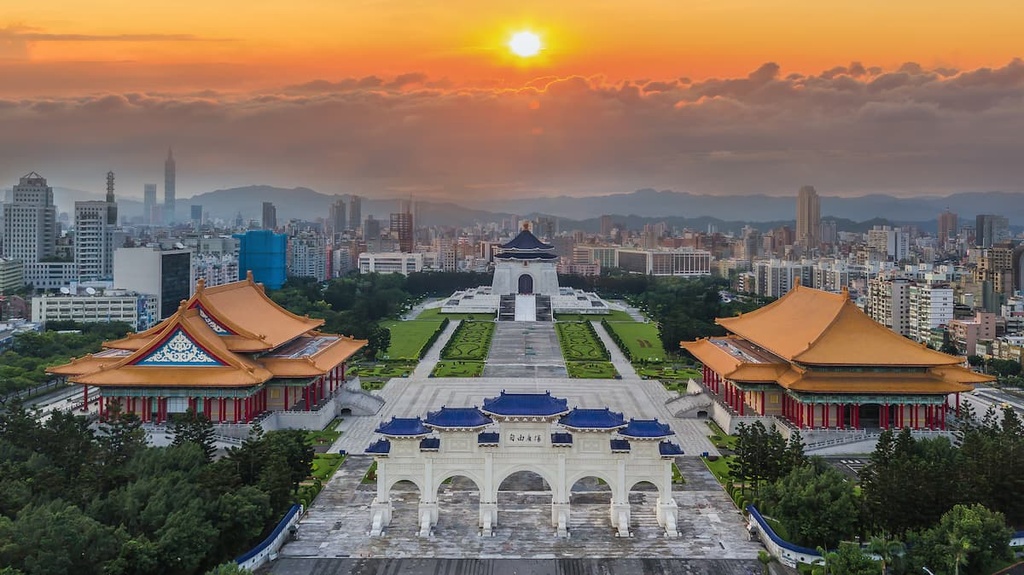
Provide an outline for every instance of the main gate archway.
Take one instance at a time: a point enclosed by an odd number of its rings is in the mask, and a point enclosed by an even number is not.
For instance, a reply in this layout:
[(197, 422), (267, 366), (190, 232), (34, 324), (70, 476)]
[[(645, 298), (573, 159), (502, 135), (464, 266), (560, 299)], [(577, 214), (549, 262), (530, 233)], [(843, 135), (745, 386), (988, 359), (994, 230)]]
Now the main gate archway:
[(510, 489), (524, 498), (522, 502), (532, 505), (550, 505), (552, 526), (557, 536), (567, 536), (570, 527), (573, 486), (584, 479), (606, 486), (601, 497), (607, 506), (610, 522), (620, 536), (628, 536), (631, 513), (629, 490), (640, 481), (652, 484), (658, 495), (650, 497), (659, 524), (670, 538), (677, 536), (677, 506), (671, 494), (672, 460), (683, 451), (665, 439), (674, 433), (656, 420), (624, 420), (621, 414), (605, 409), (568, 409), (565, 402), (546, 394), (504, 394), (484, 401), (484, 408), (445, 408), (424, 418), (393, 418), (376, 429), (386, 437), (371, 445), (367, 452), (377, 457), (378, 493), (371, 507), (371, 535), (381, 535), (392, 519), (393, 505), (390, 485), (400, 478), (417, 478), (416, 484), (431, 487), (423, 490), (418, 509), (419, 536), (430, 536), (446, 499), (439, 495), (449, 477), (466, 476), (479, 494), (478, 513), (481, 535), (490, 536), (499, 524), (499, 509), (508, 509)]

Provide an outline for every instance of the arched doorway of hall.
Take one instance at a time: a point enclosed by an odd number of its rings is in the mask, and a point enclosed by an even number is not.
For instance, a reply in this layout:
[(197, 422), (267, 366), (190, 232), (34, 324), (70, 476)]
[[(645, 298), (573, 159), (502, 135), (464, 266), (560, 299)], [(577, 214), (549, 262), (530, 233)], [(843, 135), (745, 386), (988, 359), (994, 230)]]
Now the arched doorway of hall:
[(530, 274), (521, 274), (518, 279), (518, 294), (525, 295), (533, 294), (534, 286), (534, 280)]
[(434, 537), (453, 539), (465, 535), (466, 529), (478, 524), (480, 512), (480, 489), (478, 483), (471, 477), (460, 474), (455, 474), (442, 480), (436, 491), (437, 498), (438, 518), (433, 530)]
[(421, 498), (421, 490), (415, 483), (409, 480), (400, 480), (392, 484), (389, 490), (389, 496), (392, 506), (392, 519), (386, 530), (387, 535), (399, 535), (405, 538), (415, 538), (419, 531), (419, 505)]
[(498, 528), (504, 531), (521, 532), (534, 531), (541, 529), (546, 531), (551, 522), (551, 505), (553, 501), (553, 493), (551, 484), (539, 474), (528, 470), (520, 470), (507, 475), (498, 485), (496, 499)]
[(588, 535), (607, 537), (612, 527), (610, 515), (613, 493), (608, 481), (596, 476), (584, 476), (571, 485), (569, 494), (570, 512), (569, 530), (573, 536)]
[(665, 531), (659, 524), (657, 517), (657, 503), (660, 496), (658, 487), (649, 481), (639, 481), (629, 488), (627, 495), (630, 507), (630, 532), (633, 537), (653, 539), (664, 537)]

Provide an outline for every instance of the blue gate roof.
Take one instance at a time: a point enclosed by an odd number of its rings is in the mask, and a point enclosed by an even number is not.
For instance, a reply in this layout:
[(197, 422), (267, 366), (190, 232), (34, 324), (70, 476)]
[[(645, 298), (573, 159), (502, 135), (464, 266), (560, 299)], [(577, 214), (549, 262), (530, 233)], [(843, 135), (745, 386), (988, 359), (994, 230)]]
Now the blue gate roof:
[(667, 437), (675, 434), (668, 425), (661, 423), (656, 419), (646, 420), (630, 419), (628, 425), (623, 429), (619, 430), (619, 434), (626, 437), (641, 439), (650, 439)]
[(439, 410), (434, 412), (429, 412), (424, 422), (427, 426), (438, 428), (477, 428), (489, 425), (494, 422), (475, 407), (467, 408), (455, 408), (443, 407)]
[(543, 394), (535, 393), (507, 393), (503, 391), (498, 397), (484, 399), (482, 410), (484, 413), (502, 416), (525, 416), (546, 417), (564, 414), (569, 411), (566, 399), (553, 397), (549, 391)]
[(376, 430), (376, 432), (387, 436), (392, 436), (396, 437), (426, 435), (430, 434), (431, 430), (425, 427), (422, 421), (419, 417), (413, 418), (400, 418), (394, 417), (389, 421), (381, 424)]
[(577, 429), (594, 429), (611, 430), (626, 426), (622, 413), (616, 412), (612, 412), (609, 408), (597, 409), (587, 409), (575, 408), (559, 420), (560, 424), (568, 428)]
[(386, 439), (380, 439), (370, 445), (364, 452), (368, 454), (387, 455), (390, 451), (390, 441)]
[(683, 455), (684, 453), (680, 446), (670, 441), (662, 441), (659, 446), (660, 455), (664, 457), (670, 457)]

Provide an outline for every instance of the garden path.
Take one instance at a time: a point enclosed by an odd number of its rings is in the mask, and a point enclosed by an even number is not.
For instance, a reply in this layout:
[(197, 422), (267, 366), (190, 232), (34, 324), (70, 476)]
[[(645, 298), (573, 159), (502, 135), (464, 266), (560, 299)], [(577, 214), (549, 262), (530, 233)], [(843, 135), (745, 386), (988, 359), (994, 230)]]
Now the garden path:
[(433, 370), (440, 358), (440, 353), (448, 342), (461, 321), (455, 320), (450, 322), (421, 360), (413, 372), (413, 377), (418, 378), (427, 378)]
[(609, 335), (600, 321), (593, 321), (591, 324), (609, 352), (611, 361), (623, 380), (636, 380), (640, 379), (632, 365)]

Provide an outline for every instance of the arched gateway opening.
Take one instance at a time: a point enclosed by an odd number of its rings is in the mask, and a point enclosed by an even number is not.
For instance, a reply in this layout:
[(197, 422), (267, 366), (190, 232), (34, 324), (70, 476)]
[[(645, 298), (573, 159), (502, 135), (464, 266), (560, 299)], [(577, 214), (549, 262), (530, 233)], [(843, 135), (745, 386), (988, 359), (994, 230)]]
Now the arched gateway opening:
[(607, 481), (595, 476), (588, 476), (578, 479), (570, 488), (570, 494), (569, 501), (571, 510), (569, 526), (570, 532), (578, 535), (583, 534), (607, 535), (612, 526), (610, 519), (611, 506), (613, 499), (613, 492)]
[(408, 536), (415, 536), (418, 530), (418, 508), (421, 498), (421, 491), (416, 484), (408, 480), (400, 480), (393, 484), (389, 491), (389, 497), (392, 503), (393, 512), (392, 519), (388, 528), (388, 534)]
[(636, 483), (629, 489), (628, 496), (630, 511), (630, 534), (635, 537), (656, 537), (660, 536), (659, 524), (656, 515), (657, 503), (660, 495), (658, 487), (648, 481), (641, 481)]
[(466, 526), (476, 524), (479, 518), (480, 498), (480, 488), (475, 480), (465, 475), (456, 474), (443, 480), (437, 490), (438, 516), (437, 523), (434, 527), (434, 536), (455, 538), (465, 533)]
[(533, 293), (534, 288), (534, 284), (533, 277), (528, 274), (523, 274), (519, 276), (518, 283), (518, 294), (524, 295), (528, 295)]
[(507, 529), (517, 532), (523, 532), (530, 529), (535, 530), (541, 526), (547, 526), (550, 522), (553, 493), (551, 486), (541, 475), (533, 471), (523, 470), (508, 475), (498, 486), (496, 500), (498, 508), (499, 525), (502, 530)]

